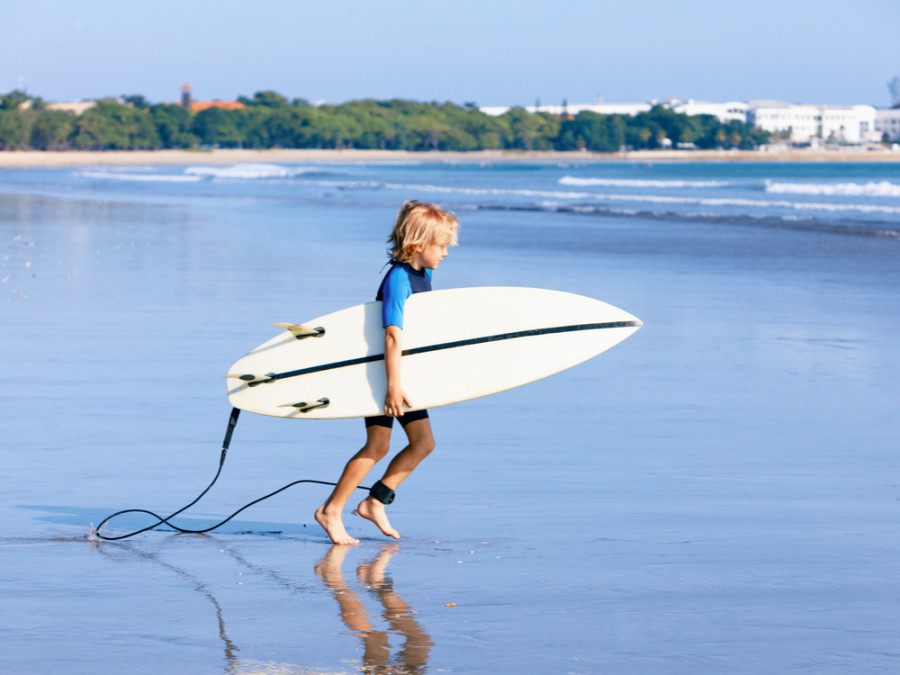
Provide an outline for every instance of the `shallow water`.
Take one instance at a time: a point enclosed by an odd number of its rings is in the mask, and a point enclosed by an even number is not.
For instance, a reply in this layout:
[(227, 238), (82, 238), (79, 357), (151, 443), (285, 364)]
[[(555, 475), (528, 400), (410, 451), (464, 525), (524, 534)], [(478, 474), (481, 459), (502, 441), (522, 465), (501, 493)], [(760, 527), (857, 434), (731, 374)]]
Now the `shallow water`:
[[(583, 165), (332, 166), (24, 170), (0, 172), (0, 351), (4, 356), (0, 581), (0, 672), (352, 673), (357, 672), (689, 673), (854, 672), (898, 670), (898, 448), (900, 260), (899, 170), (888, 166)], [(311, 516), (328, 489), (304, 484), (253, 507), (208, 537), (150, 532), (120, 543), (88, 541), (91, 524), (124, 507), (170, 512), (194, 498), (214, 475), (229, 409), (221, 376), (235, 359), (273, 334), (274, 321), (301, 321), (370, 299), (379, 281), (386, 232), (401, 199), (435, 198), (461, 213), (461, 242), (435, 275), (436, 287), (491, 285), (541, 286), (590, 295), (622, 307), (645, 321), (641, 331), (598, 359), (522, 389), (432, 412), (438, 449), (404, 486), (389, 513), (404, 539), (392, 544), (347, 513), (348, 527), (363, 543), (347, 551), (331, 547)], [(298, 422), (243, 415), (218, 485), (178, 523), (202, 528), (293, 479), (333, 479), (362, 440), (361, 421)], [(130, 516), (107, 526), (110, 534), (147, 522)]]

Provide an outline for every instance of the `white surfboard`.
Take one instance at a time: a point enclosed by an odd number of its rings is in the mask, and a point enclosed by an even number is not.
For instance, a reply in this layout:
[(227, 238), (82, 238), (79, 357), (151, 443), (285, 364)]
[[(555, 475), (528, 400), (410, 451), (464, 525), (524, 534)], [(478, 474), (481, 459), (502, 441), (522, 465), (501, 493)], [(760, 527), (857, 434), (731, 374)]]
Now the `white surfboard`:
[[(497, 393), (555, 374), (601, 353), (634, 333), (643, 324), (629, 313), (595, 299), (559, 291), (512, 287), (480, 287), (445, 290), (414, 294), (407, 300), (402, 341), (401, 378), (405, 392), (415, 409), (432, 408)], [(237, 361), (226, 374), (229, 400), (233, 406), (254, 413), (287, 418), (312, 419), (362, 417), (382, 414), (386, 387), (380, 302), (372, 302), (329, 314), (302, 324), (275, 324), (286, 330)]]

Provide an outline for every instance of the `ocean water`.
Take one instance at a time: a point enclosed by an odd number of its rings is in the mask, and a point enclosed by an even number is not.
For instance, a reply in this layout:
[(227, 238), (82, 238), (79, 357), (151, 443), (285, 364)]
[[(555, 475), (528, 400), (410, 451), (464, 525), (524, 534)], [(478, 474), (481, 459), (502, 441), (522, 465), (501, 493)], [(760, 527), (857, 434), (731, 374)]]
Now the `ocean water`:
[[(204, 166), (200, 154), (196, 167), (131, 166), (0, 171), (0, 353), (3, 357), (0, 469), (0, 672), (377, 673), (847, 673), (900, 671), (899, 473), (896, 413), (900, 403), (900, 164), (569, 163), (340, 163)], [(386, 237), (399, 204), (406, 198), (437, 201), (461, 216), (460, 243), (435, 274), (435, 287), (510, 285), (547, 287), (596, 297), (633, 313), (645, 322), (639, 333), (594, 360), (531, 386), (432, 412), (437, 449), (402, 487), (389, 515), (404, 538), (394, 543), (348, 512), (344, 518), (359, 547), (332, 547), (311, 516), (328, 488), (302, 484), (254, 506), (206, 537), (153, 531), (116, 543), (90, 540), (91, 528), (112, 512), (134, 506), (168, 514), (195, 498), (215, 474), (229, 410), (221, 377), (233, 361), (275, 333), (272, 322), (299, 322), (371, 299), (381, 277)], [(208, 495), (176, 521), (189, 529), (211, 525), (252, 500), (297, 479), (333, 480), (363, 439), (361, 420), (295, 421), (242, 415), (220, 478)], [(128, 515), (103, 528), (112, 535), (151, 523)]]

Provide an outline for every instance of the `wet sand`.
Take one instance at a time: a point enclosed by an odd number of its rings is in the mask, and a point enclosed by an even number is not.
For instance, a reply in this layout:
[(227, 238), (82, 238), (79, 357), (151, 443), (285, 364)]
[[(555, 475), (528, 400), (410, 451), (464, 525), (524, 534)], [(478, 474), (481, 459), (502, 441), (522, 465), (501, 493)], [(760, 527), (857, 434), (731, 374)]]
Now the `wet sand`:
[[(207, 537), (151, 532), (117, 544), (88, 540), (91, 523), (127, 506), (169, 513), (198, 494), (215, 472), (229, 411), (221, 376), (236, 358), (274, 334), (273, 321), (302, 321), (371, 298), (380, 277), (385, 223), (396, 213), (395, 197), (306, 187), (289, 182), (116, 183), (21, 171), (19, 192), (1, 194), (0, 353), (5, 355), (0, 510), (1, 672), (356, 673), (362, 672), (727, 674), (897, 672), (900, 590), (897, 481), (900, 259), (896, 239), (729, 223), (481, 209), (461, 211), (462, 239), (436, 275), (436, 287), (508, 285), (550, 287), (602, 298), (642, 318), (645, 327), (608, 353), (559, 375), (510, 392), (432, 411), (437, 449), (404, 485), (390, 513), (403, 539), (388, 542), (369, 523), (346, 513), (348, 529), (362, 544), (336, 551), (312, 518), (328, 488), (302, 485), (252, 508)], [(204, 527), (293, 479), (333, 479), (362, 440), (362, 421), (302, 422), (243, 415), (218, 484), (179, 524)], [(496, 179), (493, 169), (475, 178), (493, 189), (536, 178), (516, 169)], [(450, 183), (460, 176), (442, 169), (428, 180)], [(142, 523), (128, 518), (109, 527), (118, 533)]]

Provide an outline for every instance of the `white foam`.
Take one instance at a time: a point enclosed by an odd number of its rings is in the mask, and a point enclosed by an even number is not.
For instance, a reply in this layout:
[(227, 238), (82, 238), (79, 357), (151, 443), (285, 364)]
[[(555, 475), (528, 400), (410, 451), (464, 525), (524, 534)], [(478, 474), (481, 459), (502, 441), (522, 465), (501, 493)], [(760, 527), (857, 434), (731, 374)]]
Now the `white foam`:
[(649, 195), (636, 196), (626, 195), (603, 195), (602, 198), (614, 200), (643, 201), (654, 203), (695, 204), (706, 206), (736, 206), (748, 208), (785, 208), (795, 210), (804, 210), (838, 212), (852, 212), (900, 214), (900, 207), (863, 204), (842, 204), (807, 202), (794, 202), (782, 200), (760, 200), (740, 198), (706, 198), (672, 197)]
[(200, 176), (159, 174), (140, 173), (142, 174), (125, 173), (120, 170), (110, 170), (108, 171), (81, 171), (80, 175), (84, 177), (91, 178), (109, 180), (151, 182), (197, 182), (204, 179)]
[(382, 186), (389, 189), (416, 190), (459, 194), (501, 196), (508, 195), (542, 198), (577, 199), (590, 199), (598, 196), (588, 192), (556, 191), (521, 189), (477, 188), (454, 187), (428, 184), (404, 184), (386, 183)]
[(724, 207), (733, 206), (754, 209), (765, 209), (778, 208), (804, 211), (851, 212), (900, 214), (900, 206), (803, 202), (795, 202), (783, 200), (763, 200), (742, 198), (714, 197), (684, 197), (665, 195), (592, 193), (586, 192), (512, 189), (472, 188), (453, 187), (424, 184), (399, 184), (387, 183), (382, 186), (388, 189), (427, 191), (460, 194), (502, 196), (506, 195), (548, 199), (608, 201), (641, 203), (694, 205)]
[(185, 174), (194, 176), (217, 179), (244, 180), (283, 179), (311, 173), (320, 169), (309, 167), (291, 167), (282, 165), (258, 163), (247, 163), (227, 167), (207, 166), (193, 166), (186, 169)]
[(301, 180), (296, 183), (303, 185), (309, 185), (323, 187), (332, 187), (342, 189), (377, 189), (385, 186), (376, 181), (358, 181), (336, 180)]
[(810, 183), (785, 183), (766, 180), (766, 192), (781, 194), (793, 194), (839, 196), (895, 197), (900, 197), (900, 185), (886, 181), (859, 183), (834, 183), (830, 184)]
[(699, 188), (722, 187), (733, 185), (727, 181), (702, 181), (680, 180), (653, 180), (631, 179), (589, 178), (582, 178), (571, 176), (565, 176), (557, 182), (562, 185), (581, 187), (595, 186), (602, 187), (664, 188)]

